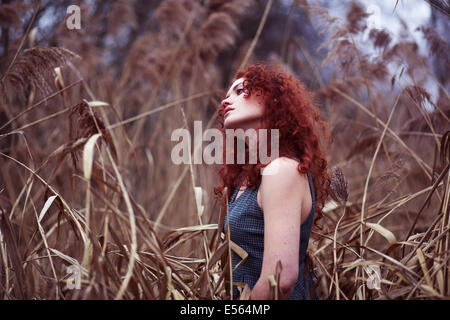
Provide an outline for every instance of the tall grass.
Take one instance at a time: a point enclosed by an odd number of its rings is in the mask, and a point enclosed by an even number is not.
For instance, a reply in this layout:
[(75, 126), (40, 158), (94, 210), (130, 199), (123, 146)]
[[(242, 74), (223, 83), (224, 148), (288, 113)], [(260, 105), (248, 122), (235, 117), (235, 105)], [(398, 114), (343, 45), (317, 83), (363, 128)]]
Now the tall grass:
[[(230, 269), (229, 252), (236, 249), (243, 258), (247, 254), (217, 233), (217, 225), (225, 218), (226, 208), (214, 199), (212, 189), (218, 182), (215, 165), (173, 165), (170, 156), (174, 143), (170, 139), (173, 129), (186, 128), (193, 134), (193, 120), (203, 120), (203, 129), (214, 127), (216, 108), (232, 75), (238, 67), (254, 60), (258, 43), (269, 26), (266, 22), (274, 1), (211, 1), (204, 4), (189, 0), (161, 1), (144, 24), (139, 23), (138, 1), (116, 1), (108, 7), (82, 7), (82, 16), (91, 18), (81, 30), (68, 30), (63, 21), (51, 30), (51, 46), (40, 47), (35, 24), (42, 11), (28, 3), (13, 2), (0, 6), (2, 34), (15, 35), (3, 43), (0, 106), (0, 295), (3, 299), (219, 299), (229, 287)], [(326, 38), (317, 52), (311, 50), (298, 35), (289, 33), (289, 23), (278, 28), (284, 33), (281, 63), (300, 75), (321, 101), (324, 116), (333, 130), (334, 145), (328, 156), (333, 180), (330, 199), (318, 229), (314, 229), (308, 250), (319, 278), (317, 290), (321, 299), (446, 299), (450, 298), (449, 277), (449, 209), (450, 187), (449, 160), (450, 151), (448, 79), (441, 80), (433, 71), (431, 59), (448, 66), (448, 44), (429, 27), (420, 29), (429, 44), (429, 56), (423, 57), (411, 37), (395, 43), (387, 30), (368, 30), (365, 11), (357, 2), (351, 3), (346, 19), (336, 18), (323, 8), (295, 0), (290, 12), (303, 11)], [(257, 4), (265, 6), (256, 33), (241, 49), (226, 73), (220, 66), (220, 58), (230, 54), (250, 9)], [(71, 265), (81, 272), (80, 289), (71, 288)], [(376, 268), (380, 270), (380, 289), (370, 288)], [(432, 97), (426, 89), (430, 84), (439, 87), (439, 97)], [(361, 40), (363, 32), (369, 33), (370, 51)], [(121, 47), (126, 36), (133, 39), (131, 46)], [(245, 287), (242, 299), (249, 298), (249, 290)], [(111, 40), (101, 44), (100, 35)]]

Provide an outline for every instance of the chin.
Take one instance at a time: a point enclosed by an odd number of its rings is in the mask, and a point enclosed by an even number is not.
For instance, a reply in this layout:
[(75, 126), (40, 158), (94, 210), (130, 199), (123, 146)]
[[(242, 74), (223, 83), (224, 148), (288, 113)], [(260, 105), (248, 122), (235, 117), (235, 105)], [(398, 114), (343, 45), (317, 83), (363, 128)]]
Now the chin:
[(227, 129), (236, 129), (235, 126), (234, 122), (229, 120), (228, 118), (224, 120), (224, 128)]

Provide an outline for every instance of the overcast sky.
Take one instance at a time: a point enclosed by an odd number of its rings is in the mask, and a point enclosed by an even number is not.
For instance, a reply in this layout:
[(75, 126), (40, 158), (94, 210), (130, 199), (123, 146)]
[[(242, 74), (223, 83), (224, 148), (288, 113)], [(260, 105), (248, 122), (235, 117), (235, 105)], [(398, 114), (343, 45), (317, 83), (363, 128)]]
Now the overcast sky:
[[(396, 8), (396, 0), (361, 0), (358, 2), (364, 5), (370, 15), (367, 20), (369, 27), (388, 30), (395, 42), (399, 40), (402, 29), (400, 19), (404, 21), (408, 28), (410, 34), (413, 38), (421, 47), (425, 44), (421, 32), (415, 31), (417, 27), (429, 23), (431, 15), (431, 9), (429, 4), (424, 0), (399, 0)], [(314, 0), (309, 2), (313, 6), (316, 2), (322, 6), (329, 7), (332, 15), (342, 17), (346, 17), (348, 5), (351, 1), (335, 0)]]
[[(408, 38), (402, 40), (410, 39), (414, 41), (418, 44), (420, 53), (427, 56), (427, 44), (423, 36), (422, 32), (415, 30), (420, 26), (430, 24), (431, 10), (430, 5), (424, 0), (399, 0), (396, 7), (396, 0), (360, 0), (359, 3), (363, 4), (368, 12), (371, 13), (367, 20), (369, 27), (359, 39), (359, 47), (362, 49), (367, 49), (368, 53), (372, 50), (368, 40), (368, 33), (371, 28), (383, 29), (389, 32), (392, 38), (392, 44), (399, 41), (406, 33)], [(348, 5), (351, 1), (335, 0), (311, 0), (309, 5), (316, 5), (328, 7), (332, 15), (344, 18), (347, 13)], [(436, 83), (430, 79), (424, 86), (426, 90), (430, 93), (434, 102), (436, 102), (438, 94), (438, 87)], [(412, 80), (407, 78), (409, 77), (404, 74), (402, 79), (397, 83), (402, 86), (412, 84)], [(428, 104), (423, 105), (428, 111), (432, 111), (434, 107)], [(401, 21), (402, 19), (409, 31), (405, 33)], [(396, 74), (400, 71), (389, 68), (392, 74)]]

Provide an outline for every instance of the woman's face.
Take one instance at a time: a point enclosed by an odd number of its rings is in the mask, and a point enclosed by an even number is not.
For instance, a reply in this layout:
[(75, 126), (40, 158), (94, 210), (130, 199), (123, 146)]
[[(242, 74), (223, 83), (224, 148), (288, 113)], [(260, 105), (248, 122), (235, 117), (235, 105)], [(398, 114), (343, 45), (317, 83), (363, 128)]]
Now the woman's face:
[(264, 106), (263, 99), (259, 96), (252, 94), (249, 97), (244, 90), (243, 81), (244, 83), (244, 78), (236, 79), (227, 93), (226, 98), (221, 102), (224, 108), (224, 125), (225, 129), (236, 129), (240, 128), (245, 130), (249, 128), (260, 129), (260, 121), (264, 111)]

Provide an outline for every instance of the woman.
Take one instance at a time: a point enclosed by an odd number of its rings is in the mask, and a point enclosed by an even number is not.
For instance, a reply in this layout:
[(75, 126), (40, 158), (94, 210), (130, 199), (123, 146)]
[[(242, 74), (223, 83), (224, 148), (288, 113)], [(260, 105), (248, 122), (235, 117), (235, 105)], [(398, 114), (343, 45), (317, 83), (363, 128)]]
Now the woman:
[[(246, 137), (246, 162), (249, 157), (249, 145), (260, 137), (257, 133), (261, 129), (279, 129), (278, 147), (279, 157), (267, 163), (248, 163), (242, 164), (225, 162), (218, 171), (223, 183), (214, 189), (217, 196), (223, 196), (223, 191), (227, 189), (228, 207), (228, 215), (223, 224), (223, 232), (229, 226), (231, 240), (249, 254), (245, 262), (233, 251), (232, 263), (233, 267), (233, 283), (247, 283), (251, 290), (251, 299), (270, 299), (272, 291), (268, 279), (268, 275), (277, 275), (276, 270), (280, 270), (278, 282), (278, 299), (308, 299), (313, 282), (311, 269), (306, 268), (306, 251), (314, 217), (319, 218), (328, 194), (329, 178), (327, 174), (327, 162), (322, 151), (320, 133), (329, 138), (325, 122), (320, 120), (320, 113), (316, 110), (311, 95), (297, 79), (277, 67), (260, 64), (256, 64), (238, 72), (219, 109), (217, 119), (224, 135), (226, 129), (242, 129), (254, 132)], [(224, 160), (226, 153), (233, 152), (236, 156), (236, 142), (233, 150), (227, 150), (224, 142)], [(238, 290), (233, 286), (233, 298), (237, 298)]]

